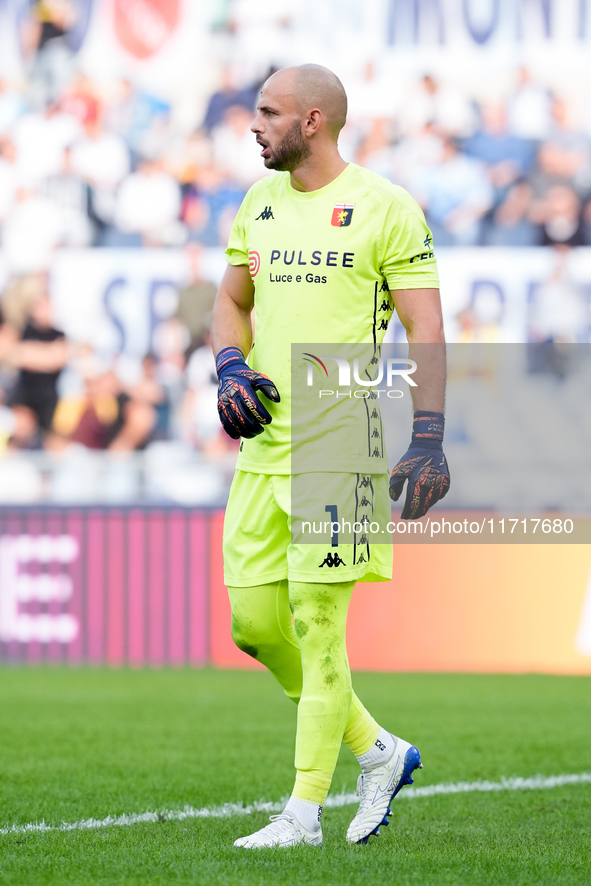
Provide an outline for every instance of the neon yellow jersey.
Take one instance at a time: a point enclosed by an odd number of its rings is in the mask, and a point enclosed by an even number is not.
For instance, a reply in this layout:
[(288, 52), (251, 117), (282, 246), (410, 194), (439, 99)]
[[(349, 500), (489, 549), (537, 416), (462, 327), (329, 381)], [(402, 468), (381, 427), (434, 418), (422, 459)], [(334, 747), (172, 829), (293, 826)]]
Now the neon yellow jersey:
[[(281, 403), (273, 404), (260, 395), (274, 420), (259, 437), (242, 441), (237, 465), (241, 470), (262, 473), (291, 473), (291, 343), (313, 344), (326, 342), (381, 345), (393, 308), (389, 290), (438, 288), (439, 283), (431, 236), (420, 207), (404, 189), (355, 164), (349, 164), (333, 182), (313, 192), (299, 192), (291, 186), (289, 173), (278, 173), (256, 183), (245, 196), (231, 231), (226, 256), (231, 265), (248, 265), (255, 286), (254, 305), (255, 342), (248, 361), (251, 367), (270, 376), (280, 393)], [(331, 465), (332, 470), (379, 472), (387, 468), (383, 445)]]

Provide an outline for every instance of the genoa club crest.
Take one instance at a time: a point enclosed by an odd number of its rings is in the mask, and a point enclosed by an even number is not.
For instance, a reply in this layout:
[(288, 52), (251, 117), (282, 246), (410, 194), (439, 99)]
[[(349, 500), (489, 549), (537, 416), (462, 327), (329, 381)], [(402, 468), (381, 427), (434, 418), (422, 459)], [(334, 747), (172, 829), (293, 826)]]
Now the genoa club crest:
[(352, 216), (355, 205), (354, 203), (335, 203), (331, 220), (331, 225), (337, 227), (342, 227), (349, 226), (351, 223)]

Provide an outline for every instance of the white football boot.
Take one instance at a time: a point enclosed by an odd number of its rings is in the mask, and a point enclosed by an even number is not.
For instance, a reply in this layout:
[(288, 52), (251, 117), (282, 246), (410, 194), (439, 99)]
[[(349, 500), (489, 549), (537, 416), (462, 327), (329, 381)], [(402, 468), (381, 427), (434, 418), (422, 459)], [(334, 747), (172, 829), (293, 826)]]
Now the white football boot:
[(300, 844), (315, 846), (322, 845), (322, 832), (320, 828), (312, 832), (307, 830), (291, 813), (285, 812), (270, 817), (270, 824), (250, 835), (237, 839), (234, 843), (234, 847), (251, 848), (260, 848), (277, 846), (288, 847)]
[(360, 805), (357, 813), (349, 827), (346, 838), (349, 843), (367, 843), (370, 835), (379, 835), (379, 826), (389, 824), (388, 816), (392, 814), (390, 807), (391, 802), (404, 785), (413, 784), (412, 773), (417, 769), (423, 768), (419, 752), (416, 747), (393, 735), (395, 743), (394, 752), (387, 762), (359, 775), (357, 786), (357, 794), (360, 798)]

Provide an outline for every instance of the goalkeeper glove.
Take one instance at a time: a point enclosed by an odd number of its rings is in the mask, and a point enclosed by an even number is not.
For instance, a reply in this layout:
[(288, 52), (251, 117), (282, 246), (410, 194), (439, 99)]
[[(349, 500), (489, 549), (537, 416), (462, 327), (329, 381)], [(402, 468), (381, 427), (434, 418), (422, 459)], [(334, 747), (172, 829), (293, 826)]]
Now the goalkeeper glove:
[(402, 519), (417, 519), (425, 515), (430, 507), (445, 496), (450, 486), (450, 476), (447, 463), (442, 447), (444, 428), (444, 413), (419, 410), (414, 413), (412, 440), (408, 450), (391, 472), (389, 489), (391, 498), (396, 502), (400, 498), (407, 478), (408, 484), (405, 503), (401, 515)]
[(272, 381), (265, 375), (249, 368), (245, 361), (243, 353), (237, 347), (227, 347), (218, 354), (216, 361), (216, 368), (219, 380), (218, 393), (218, 411), (222, 425), (229, 436), (234, 439), (241, 437), (252, 438), (263, 432), (264, 426), (272, 421), (271, 416), (257, 397), (256, 392), (260, 390), (273, 402), (280, 402), (280, 396)]

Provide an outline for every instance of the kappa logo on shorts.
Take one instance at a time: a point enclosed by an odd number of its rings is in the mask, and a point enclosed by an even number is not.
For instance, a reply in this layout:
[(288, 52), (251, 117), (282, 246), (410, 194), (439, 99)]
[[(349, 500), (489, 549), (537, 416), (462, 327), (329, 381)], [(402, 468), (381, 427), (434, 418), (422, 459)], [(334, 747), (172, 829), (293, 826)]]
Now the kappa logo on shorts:
[(335, 567), (342, 565), (346, 566), (346, 563), (339, 557), (338, 553), (333, 555), (330, 551), (326, 557), (324, 561), (320, 564), (318, 568), (321, 568), (326, 565), (330, 568)]

